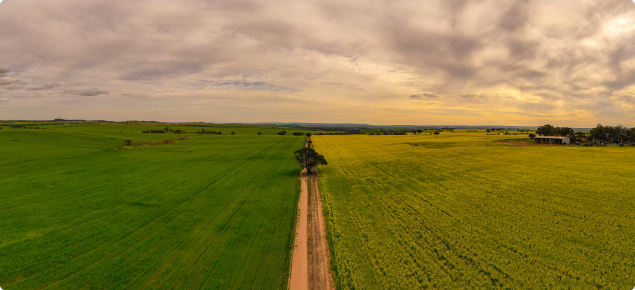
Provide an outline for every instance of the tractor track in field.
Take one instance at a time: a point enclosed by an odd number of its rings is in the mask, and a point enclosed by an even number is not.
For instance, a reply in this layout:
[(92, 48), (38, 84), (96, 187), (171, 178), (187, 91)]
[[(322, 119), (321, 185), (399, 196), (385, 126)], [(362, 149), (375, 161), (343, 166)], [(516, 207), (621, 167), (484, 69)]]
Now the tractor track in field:
[[(317, 172), (313, 174), (308, 174), (305, 168), (301, 174), (301, 183), (302, 189), (298, 205), (298, 222), (296, 226), (296, 235), (292, 257), (291, 272), (289, 276), (289, 290), (327, 289), (330, 290), (336, 288), (330, 270), (330, 253), (326, 236), (326, 230), (318, 184), (318, 177)], [(313, 148), (310, 137), (309, 136), (305, 147)]]

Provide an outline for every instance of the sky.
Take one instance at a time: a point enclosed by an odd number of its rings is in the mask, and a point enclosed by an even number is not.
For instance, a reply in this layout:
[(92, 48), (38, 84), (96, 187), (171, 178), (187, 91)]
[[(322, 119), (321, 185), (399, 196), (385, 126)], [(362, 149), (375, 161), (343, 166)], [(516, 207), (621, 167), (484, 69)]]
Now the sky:
[(51, 119), (56, 118), (122, 120), (194, 121), (224, 123), (235, 122), (290, 122), (443, 125), (538, 125), (549, 123), (557, 126), (590, 127), (597, 124), (635, 126), (635, 3), (630, 0), (470, 0), (383, 1), (367, 0), (278, 0), (274, 1), (134, 0), (5, 0), (0, 2), (0, 119)]

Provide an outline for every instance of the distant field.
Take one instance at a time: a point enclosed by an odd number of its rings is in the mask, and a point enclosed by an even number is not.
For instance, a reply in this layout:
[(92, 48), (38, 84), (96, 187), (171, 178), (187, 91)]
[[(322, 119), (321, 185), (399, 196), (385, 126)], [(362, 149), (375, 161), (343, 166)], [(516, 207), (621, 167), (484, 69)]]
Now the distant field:
[[(293, 151), (303, 147), (305, 138), (297, 136), (256, 136), (257, 131), (273, 135), (280, 129), (236, 128), (222, 128), (228, 133), (235, 130), (236, 136), (141, 134), (145, 127), (114, 125), (87, 124), (48, 126), (44, 129), (15, 129), (4, 127), (0, 132), (0, 285), (5, 290), (20, 289), (284, 289), (287, 283), (299, 186), (299, 167), (293, 160)], [(192, 140), (125, 150), (107, 150), (122, 145), (123, 141), (144, 142), (185, 136)]]
[(495, 143), (499, 139), (529, 139), (525, 136), (488, 136), (482, 133), (465, 133), (456, 129), (456, 133), (444, 132), (439, 136), (314, 136), (315, 149), (325, 156), (330, 165), (320, 168), (320, 183), (337, 281), (342, 289), (633, 289), (635, 281), (635, 147), (542, 147), (514, 146)]

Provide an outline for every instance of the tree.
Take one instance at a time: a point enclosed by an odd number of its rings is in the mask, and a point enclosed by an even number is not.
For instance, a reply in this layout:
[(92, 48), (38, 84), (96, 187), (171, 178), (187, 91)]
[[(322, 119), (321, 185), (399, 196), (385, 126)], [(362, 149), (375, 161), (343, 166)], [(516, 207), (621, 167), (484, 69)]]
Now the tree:
[(631, 129), (627, 131), (626, 136), (628, 137), (626, 137), (629, 142), (635, 142), (635, 127), (631, 128)]
[(307, 170), (307, 172), (311, 173), (313, 168), (314, 168), (318, 165), (327, 165), (327, 163), (324, 156), (318, 154), (314, 149), (305, 147), (301, 149), (294, 152), (296, 161)]
[(123, 142), (127, 145), (125, 146), (130, 146), (132, 142), (131, 140), (126, 140)]
[(258, 132), (257, 135), (261, 135), (261, 132)]
[(597, 124), (596, 128), (593, 128), (591, 129), (589, 134), (591, 139), (592, 139), (597, 142), (602, 142), (606, 141), (607, 137), (606, 127), (602, 126), (601, 124)]
[(433, 135), (437, 135), (441, 134), (437, 131), (433, 133), (435, 134)]
[(556, 127), (558, 132), (559, 137), (560, 136), (564, 136), (569, 137), (574, 135), (575, 134), (574, 130), (568, 127)]
[(582, 142), (582, 139), (586, 138), (586, 134), (583, 132), (578, 132), (574, 134), (574, 138), (576, 142)]
[(623, 126), (622, 125), (618, 125), (614, 127), (613, 126), (609, 132), (609, 138), (611, 139), (611, 143), (622, 143), (626, 138), (627, 133), (627, 129)]
[(532, 140), (536, 137), (536, 134), (531, 133), (527, 135), (529, 136)]
[(277, 134), (279, 135), (284, 135), (288, 132), (284, 131), (282, 131)]
[(551, 136), (554, 130), (553, 131), (554, 127), (552, 125), (548, 124), (545, 125), (537, 127), (536, 134), (543, 136)]
[(231, 135), (235, 135), (236, 133), (235, 132), (231, 132)]

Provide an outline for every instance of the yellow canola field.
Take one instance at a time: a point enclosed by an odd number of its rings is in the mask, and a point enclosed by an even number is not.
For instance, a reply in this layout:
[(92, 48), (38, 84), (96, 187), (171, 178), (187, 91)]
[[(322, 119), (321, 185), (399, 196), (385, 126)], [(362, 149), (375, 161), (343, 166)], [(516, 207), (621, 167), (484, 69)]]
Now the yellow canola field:
[(320, 167), (320, 184), (336, 283), (342, 289), (632, 289), (635, 285), (635, 147), (598, 147), (562, 146), (540, 147), (507, 145), (494, 142), (501, 139), (530, 140), (525, 136), (487, 135), (456, 130), (437, 135), (378, 136), (358, 135), (313, 137), (315, 149), (326, 158), (330, 165)]

